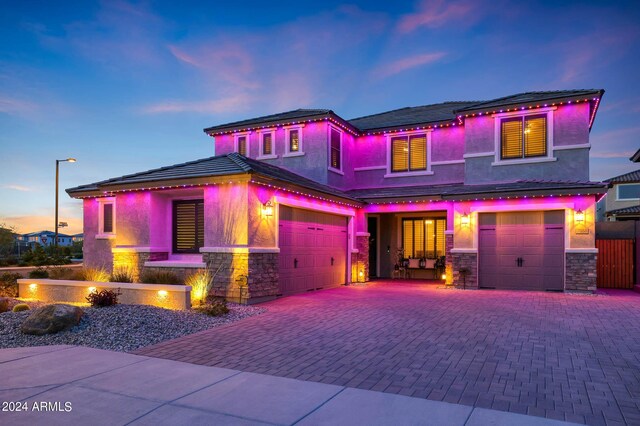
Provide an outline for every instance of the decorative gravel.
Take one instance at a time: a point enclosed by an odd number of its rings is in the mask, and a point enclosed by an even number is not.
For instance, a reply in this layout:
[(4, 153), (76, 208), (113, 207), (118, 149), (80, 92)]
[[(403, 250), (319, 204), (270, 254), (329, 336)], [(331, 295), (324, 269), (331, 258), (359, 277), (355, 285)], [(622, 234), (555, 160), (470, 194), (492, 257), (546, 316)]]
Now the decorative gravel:
[(86, 346), (100, 349), (127, 352), (168, 340), (227, 324), (265, 312), (264, 308), (243, 305), (229, 304), (230, 312), (224, 316), (213, 317), (191, 311), (183, 311), (169, 310), (151, 306), (137, 305), (118, 305), (100, 308), (82, 307), (85, 313), (79, 325), (69, 330), (53, 334), (41, 336), (25, 335), (19, 329), (20, 325), (34, 311), (8, 312), (0, 314), (0, 348), (5, 348), (64, 344)]

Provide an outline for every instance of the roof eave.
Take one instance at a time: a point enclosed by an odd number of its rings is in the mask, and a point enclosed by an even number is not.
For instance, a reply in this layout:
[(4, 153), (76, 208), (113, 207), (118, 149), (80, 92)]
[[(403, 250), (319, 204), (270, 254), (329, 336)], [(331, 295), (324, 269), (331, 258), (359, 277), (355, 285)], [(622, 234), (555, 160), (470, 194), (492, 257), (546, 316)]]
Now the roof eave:
[[(583, 99), (597, 94), (597, 98), (601, 98), (605, 91), (601, 89), (578, 95), (551, 97), (543, 101), (534, 101), (524, 102), (510, 101), (506, 100), (502, 103), (495, 104), (490, 107), (482, 104), (474, 105), (464, 108), (459, 109), (454, 111), (455, 114), (465, 114), (479, 112), (484, 112), (488, 110), (492, 111), (498, 108), (511, 106), (515, 105), (528, 107), (529, 106), (534, 106), (538, 105), (542, 102), (546, 103), (561, 102), (577, 99)], [(483, 104), (488, 104), (493, 101), (488, 101)]]
[(361, 131), (363, 135), (368, 135), (376, 133), (385, 133), (390, 132), (405, 131), (424, 130), (430, 128), (428, 127), (434, 128), (440, 125), (446, 125), (451, 124), (455, 125), (456, 120), (455, 117), (447, 120), (441, 120), (425, 122), (420, 122), (402, 125), (381, 127), (362, 130)]
[(479, 192), (475, 193), (443, 195), (443, 200), (458, 201), (466, 201), (490, 198), (492, 199), (509, 197), (514, 198), (523, 198), (543, 196), (562, 196), (585, 195), (604, 195), (608, 190), (604, 187), (563, 188), (530, 189), (516, 190), (509, 190), (499, 191), (501, 190)]

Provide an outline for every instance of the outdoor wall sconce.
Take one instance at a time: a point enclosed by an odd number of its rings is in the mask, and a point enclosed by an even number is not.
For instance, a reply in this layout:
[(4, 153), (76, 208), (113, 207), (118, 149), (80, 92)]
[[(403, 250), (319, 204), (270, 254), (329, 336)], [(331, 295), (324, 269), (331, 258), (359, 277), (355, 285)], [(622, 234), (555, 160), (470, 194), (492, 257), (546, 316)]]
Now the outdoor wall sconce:
[(574, 221), (578, 224), (584, 224), (585, 219), (585, 215), (584, 211), (579, 209), (574, 211)]
[(265, 217), (272, 217), (273, 215), (273, 206), (271, 202), (272, 201), (269, 201), (263, 205), (262, 208), (262, 216)]
[(461, 226), (465, 227), (469, 227), (470, 225), (470, 217), (468, 213), (463, 213), (460, 219), (460, 222)]

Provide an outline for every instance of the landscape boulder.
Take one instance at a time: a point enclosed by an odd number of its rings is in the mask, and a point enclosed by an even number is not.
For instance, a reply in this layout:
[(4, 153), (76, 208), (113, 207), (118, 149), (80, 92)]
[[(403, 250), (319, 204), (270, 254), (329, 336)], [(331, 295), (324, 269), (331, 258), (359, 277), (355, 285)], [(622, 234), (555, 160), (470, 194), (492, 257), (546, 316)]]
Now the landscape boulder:
[(9, 311), (9, 299), (7, 298), (0, 298), (0, 313), (6, 312)]
[(21, 326), (21, 331), (26, 334), (38, 335), (51, 334), (65, 330), (79, 324), (80, 320), (84, 313), (84, 311), (78, 307), (65, 304), (52, 304), (36, 309), (24, 322)]

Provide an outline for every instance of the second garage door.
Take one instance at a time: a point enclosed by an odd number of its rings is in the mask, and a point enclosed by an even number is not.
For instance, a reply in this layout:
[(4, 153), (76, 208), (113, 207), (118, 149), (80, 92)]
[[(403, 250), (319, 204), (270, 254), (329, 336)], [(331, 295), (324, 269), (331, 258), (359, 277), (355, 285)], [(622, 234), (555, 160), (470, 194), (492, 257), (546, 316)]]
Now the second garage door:
[(479, 215), (479, 286), (486, 288), (536, 290), (564, 290), (564, 212), (560, 211), (530, 212), (488, 213)]
[(346, 283), (347, 223), (346, 217), (313, 211), (288, 207), (281, 204), (279, 216), (279, 244), (280, 248), (279, 263), (279, 278), (281, 294), (286, 295), (307, 291), (338, 286)]

